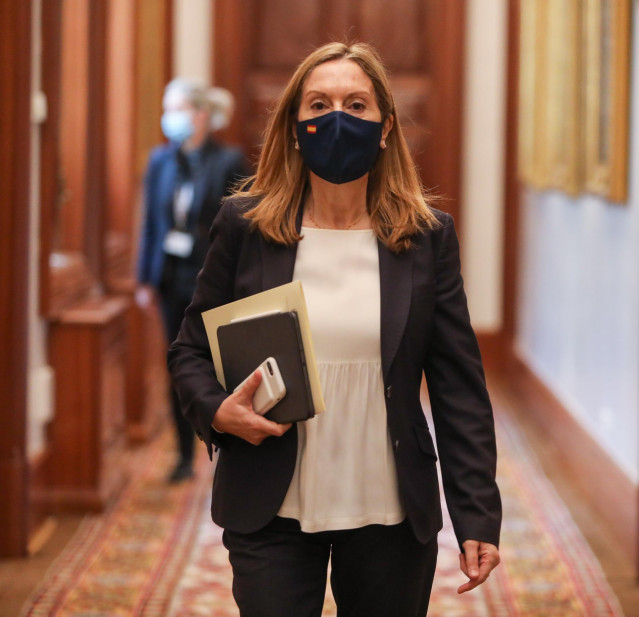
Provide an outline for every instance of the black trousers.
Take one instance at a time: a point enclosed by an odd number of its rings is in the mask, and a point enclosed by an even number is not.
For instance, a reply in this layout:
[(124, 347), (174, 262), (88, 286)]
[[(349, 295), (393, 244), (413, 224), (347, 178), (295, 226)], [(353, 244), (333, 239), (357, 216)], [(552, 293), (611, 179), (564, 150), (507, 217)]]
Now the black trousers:
[(394, 526), (371, 525), (358, 529), (331, 532), (303, 533), (297, 521), (276, 517), (267, 527), (255, 533), (241, 534), (225, 530), (223, 536), (233, 571), (233, 594), (242, 617), (320, 617), (324, 601), (329, 559), (331, 564), (331, 584), (337, 607), (337, 617), (424, 617), (427, 613), (438, 550), (436, 537), (425, 546), (417, 541), (407, 520)]
[[(195, 289), (195, 279), (197, 272), (193, 266), (180, 266), (175, 259), (167, 256), (162, 282), (159, 289), (160, 306), (166, 337), (169, 344), (176, 340), (186, 309), (190, 303)], [(190, 423), (183, 415), (175, 389), (171, 385), (170, 392), (172, 417), (175, 426), (180, 463), (191, 464), (193, 460), (195, 433)]]

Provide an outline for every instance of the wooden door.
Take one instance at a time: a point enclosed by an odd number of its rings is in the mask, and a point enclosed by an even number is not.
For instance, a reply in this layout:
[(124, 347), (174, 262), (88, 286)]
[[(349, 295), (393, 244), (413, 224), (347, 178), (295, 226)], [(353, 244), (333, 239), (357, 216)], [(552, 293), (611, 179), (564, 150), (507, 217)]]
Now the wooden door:
[(314, 47), (335, 40), (355, 40), (370, 43), (377, 48), (391, 73), (391, 82), (403, 129), (419, 168), (425, 186), (446, 197), (440, 206), (459, 218), (461, 129), (465, 0), (350, 0), (217, 0), (214, 18), (214, 83), (234, 92), (237, 104), (235, 117), (228, 133), (229, 138), (242, 144), (250, 155), (258, 152), (267, 111), (277, 97), (296, 66)]

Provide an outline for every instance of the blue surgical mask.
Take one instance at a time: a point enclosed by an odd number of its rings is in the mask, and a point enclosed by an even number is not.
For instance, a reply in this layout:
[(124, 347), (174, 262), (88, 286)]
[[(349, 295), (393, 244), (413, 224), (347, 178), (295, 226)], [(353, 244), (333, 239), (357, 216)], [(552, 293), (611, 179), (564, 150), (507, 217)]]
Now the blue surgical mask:
[(341, 111), (335, 111), (318, 117), (297, 123), (297, 138), (301, 155), (308, 168), (319, 177), (331, 183), (340, 184), (353, 181), (365, 175), (373, 166), (379, 153), (383, 127), (383, 123), (365, 120)]
[(164, 135), (170, 140), (176, 142), (181, 143), (193, 135), (194, 131), (193, 121), (189, 112), (183, 110), (165, 111), (161, 119), (161, 124)]

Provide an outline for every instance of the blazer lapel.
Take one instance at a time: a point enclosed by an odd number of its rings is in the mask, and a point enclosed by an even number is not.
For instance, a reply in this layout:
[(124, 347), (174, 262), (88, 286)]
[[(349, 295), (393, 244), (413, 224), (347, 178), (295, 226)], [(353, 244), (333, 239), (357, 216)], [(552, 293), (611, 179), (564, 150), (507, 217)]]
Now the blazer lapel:
[[(262, 259), (262, 280), (263, 290), (267, 290), (292, 281), (298, 244), (289, 247), (267, 241), (260, 233), (260, 247)], [(303, 213), (303, 208), (299, 207), (296, 222), (296, 230), (300, 233)]]
[(414, 252), (410, 250), (397, 254), (389, 250), (382, 242), (378, 240), (380, 276), (381, 311), (381, 344), (382, 366), (384, 379), (386, 379), (395, 356), (406, 325), (411, 301)]

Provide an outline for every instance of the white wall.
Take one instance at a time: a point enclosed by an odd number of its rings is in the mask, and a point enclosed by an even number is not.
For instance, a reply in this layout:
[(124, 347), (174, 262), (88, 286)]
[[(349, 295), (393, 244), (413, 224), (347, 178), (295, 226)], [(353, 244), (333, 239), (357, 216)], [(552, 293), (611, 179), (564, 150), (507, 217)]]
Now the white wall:
[(212, 34), (213, 0), (174, 0), (173, 62), (173, 72), (175, 77), (193, 78), (207, 83), (211, 83), (212, 57)]
[(500, 330), (502, 320), (502, 275), (504, 156), (505, 141), (507, 22), (507, 0), (469, 0), (466, 34), (465, 105), (464, 114), (462, 184), (462, 265), (472, 322), (476, 330), (487, 332)]
[(559, 192), (525, 192), (522, 202), (521, 246), (518, 351), (594, 438), (636, 483), (639, 479), (638, 466), (639, 400), (639, 185), (639, 124), (639, 50), (635, 33), (633, 55), (630, 164), (630, 195), (627, 205), (610, 204), (589, 195), (574, 200)]

